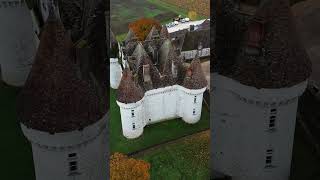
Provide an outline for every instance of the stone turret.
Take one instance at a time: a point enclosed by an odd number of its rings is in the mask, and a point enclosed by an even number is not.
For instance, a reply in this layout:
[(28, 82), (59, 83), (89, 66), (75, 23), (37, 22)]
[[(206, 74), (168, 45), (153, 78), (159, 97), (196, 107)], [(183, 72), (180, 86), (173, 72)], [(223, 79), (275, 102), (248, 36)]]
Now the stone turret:
[(106, 165), (107, 155), (106, 129), (107, 121), (107, 109), (101, 106), (101, 101), (106, 100), (101, 98), (95, 90), (93, 82), (79, 78), (78, 73), (80, 67), (75, 63), (75, 59), (71, 37), (66, 32), (57, 12), (57, 8), (51, 2), (48, 17), (41, 35), (40, 43), (34, 64), (25, 85), (18, 99), (18, 105), (17, 110), (22, 130), (27, 139), (31, 142), (34, 160), (36, 180), (69, 180), (72, 178), (81, 180), (106, 179), (107, 177)]
[[(237, 180), (286, 180), (290, 176), (290, 172), (295, 126), (298, 101), (299, 96), (305, 91), (311, 71), (311, 64), (307, 55), (299, 40), (289, 2), (288, 0), (269, 0), (259, 4), (253, 12), (244, 13), (245, 7), (241, 11), (231, 3), (224, 4), (227, 10), (223, 7), (220, 16), (216, 19), (220, 23), (226, 23), (226, 25), (217, 26), (218, 43), (217, 60), (218, 67), (213, 76), (213, 93), (214, 101), (213, 108), (213, 157), (212, 161), (214, 169), (228, 175)], [(235, 45), (233, 47), (225, 48), (229, 44)]]
[(27, 7), (25, 1), (1, 0), (0, 3), (0, 20), (1, 24), (0, 35), (2, 42), (0, 46), (0, 52), (1, 56), (0, 61), (0, 66), (2, 75), (2, 80), (6, 83), (13, 86), (23, 86), (27, 78), (33, 63), (36, 50), (37, 46), (37, 38), (34, 29), (30, 10)]

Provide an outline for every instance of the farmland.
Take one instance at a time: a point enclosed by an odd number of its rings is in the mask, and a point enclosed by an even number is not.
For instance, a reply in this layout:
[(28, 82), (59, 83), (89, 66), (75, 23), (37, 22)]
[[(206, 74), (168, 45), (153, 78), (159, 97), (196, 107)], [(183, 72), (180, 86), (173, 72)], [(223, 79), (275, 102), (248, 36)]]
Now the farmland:
[(187, 16), (188, 12), (187, 9), (181, 8), (173, 4), (171, 4), (161, 0), (111, 0), (110, 10), (111, 22), (111, 27), (113, 31), (117, 36), (122, 35), (128, 31), (128, 24), (143, 17), (148, 18), (153, 18), (157, 20), (162, 23), (166, 23), (170, 21), (179, 15)]

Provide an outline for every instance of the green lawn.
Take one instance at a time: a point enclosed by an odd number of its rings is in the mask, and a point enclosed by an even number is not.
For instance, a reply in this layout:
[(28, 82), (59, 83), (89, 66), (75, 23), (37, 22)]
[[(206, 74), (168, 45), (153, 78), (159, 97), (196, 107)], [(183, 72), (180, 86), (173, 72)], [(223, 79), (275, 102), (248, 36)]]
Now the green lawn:
[(2, 143), (0, 143), (1, 153), (2, 154), (0, 167), (1, 171), (1, 179), (6, 180), (35, 180), (31, 146), (25, 138), (22, 133), (16, 114), (16, 99), (19, 89), (2, 85), (0, 84), (0, 107), (1, 123), (2, 121), (0, 134)]
[(158, 149), (153, 151), (147, 152), (140, 157), (151, 164), (151, 179), (164, 179), (168, 180), (185, 179), (191, 179), (200, 180), (209, 179), (210, 173), (209, 161), (210, 155), (209, 147), (210, 143), (210, 132), (206, 131), (191, 137), (186, 138), (181, 141), (166, 145)]
[(115, 152), (119, 152), (127, 154), (146, 148), (150, 147), (154, 145), (179, 138), (197, 132), (204, 130), (209, 129), (210, 124), (209, 117), (209, 113), (205, 106), (203, 108), (201, 120), (197, 124), (191, 125), (185, 123), (180, 119), (171, 120), (156, 124), (150, 125), (145, 127), (143, 135), (136, 139), (130, 140), (126, 139), (122, 134), (120, 114), (119, 108), (116, 103), (115, 94), (115, 90), (111, 89), (110, 92), (110, 112), (111, 116), (109, 127), (110, 143), (111, 153)]
[(172, 11), (173, 8), (169, 9), (167, 8), (169, 7), (160, 6), (159, 4), (145, 0), (111, 0), (110, 9), (111, 23), (111, 27), (113, 31), (116, 35), (120, 35), (124, 33), (127, 33), (128, 29), (128, 24), (137, 20), (143, 17), (148, 18), (153, 18), (161, 22), (167, 21), (177, 16), (177, 11)]

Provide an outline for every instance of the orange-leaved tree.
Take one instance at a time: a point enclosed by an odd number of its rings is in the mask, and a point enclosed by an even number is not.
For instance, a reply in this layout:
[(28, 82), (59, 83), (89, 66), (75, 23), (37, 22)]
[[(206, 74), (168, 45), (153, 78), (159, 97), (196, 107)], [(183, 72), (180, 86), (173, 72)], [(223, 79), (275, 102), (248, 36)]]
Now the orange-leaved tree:
[(161, 28), (161, 24), (157, 21), (153, 19), (147, 18), (142, 18), (134, 22), (129, 24), (129, 29), (130, 29), (134, 32), (137, 37), (139, 41), (144, 41), (148, 35), (153, 26), (155, 26), (159, 31)]
[(142, 160), (139, 160), (131, 158), (123, 154), (119, 153), (115, 153), (111, 156), (110, 161), (110, 179), (113, 180), (149, 180), (150, 178), (149, 170), (150, 168), (150, 164)]

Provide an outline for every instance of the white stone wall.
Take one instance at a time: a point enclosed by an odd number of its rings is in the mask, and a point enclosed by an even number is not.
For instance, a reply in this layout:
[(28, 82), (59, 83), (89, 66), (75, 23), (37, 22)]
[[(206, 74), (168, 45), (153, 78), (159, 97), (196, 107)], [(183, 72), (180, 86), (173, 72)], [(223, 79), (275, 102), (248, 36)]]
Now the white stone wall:
[[(193, 59), (194, 59), (198, 51), (199, 50), (191, 50), (189, 51), (183, 51), (181, 52), (181, 56), (188, 60)], [(199, 57), (206, 57), (210, 56), (210, 48), (205, 48), (201, 50), (199, 54)]]
[[(193, 124), (198, 122), (200, 120), (202, 107), (203, 94), (206, 88), (201, 89), (197, 90), (190, 90), (178, 85), (174, 85), (147, 91), (143, 99), (136, 103), (125, 104), (117, 101), (118, 106), (119, 105), (120, 109), (123, 133), (125, 137), (130, 138), (136, 138), (143, 134), (143, 129), (146, 125), (160, 122), (176, 118), (180, 118), (187, 123)], [(132, 123), (135, 123), (135, 130), (132, 129)], [(135, 117), (132, 117), (132, 109), (135, 113)], [(196, 103), (193, 101), (196, 95)]]
[[(123, 134), (125, 137), (130, 139), (139, 137), (143, 133), (143, 129), (145, 125), (145, 119), (143, 109), (143, 99), (135, 103), (127, 104), (122, 103), (117, 101), (117, 105), (118, 104), (120, 108), (121, 118), (122, 128)], [(135, 124), (135, 128), (133, 128), (133, 123)], [(134, 115), (132, 117), (132, 110)]]
[(118, 58), (110, 58), (110, 84), (111, 88), (116, 89), (117, 89), (120, 83), (122, 76), (122, 70), (120, 65), (118, 61)]
[(44, 22), (47, 20), (49, 13), (49, 6), (48, 8), (49, 3), (48, 5), (49, 1), (47, 0), (40, 0), (39, 4), (42, 17)]
[[(213, 157), (212, 162), (213, 169), (222, 172), (231, 176), (236, 180), (286, 180), (289, 178), (296, 117), (298, 98), (303, 92), (306, 87), (307, 81), (289, 88), (277, 89), (258, 89), (243, 85), (229, 78), (219, 75), (215, 73), (213, 77), (213, 105), (211, 111), (213, 115), (212, 146)], [(271, 109), (277, 109), (275, 128), (271, 130), (269, 127), (271, 113)], [(272, 167), (266, 167), (266, 149), (273, 149), (272, 162)]]
[[(74, 131), (65, 133), (49, 134), (48, 133), (26, 128), (22, 123), (21, 127), (26, 137), (28, 138), (32, 145), (34, 163), (36, 178), (38, 180), (88, 180), (107, 179), (107, 161), (108, 157), (107, 152), (107, 131), (106, 127), (108, 115), (105, 115), (100, 121), (90, 126), (85, 128), (81, 131)], [(76, 161), (77, 163), (78, 170), (70, 174), (69, 162)], [(77, 153), (76, 157), (68, 157), (72, 153)]]
[(0, 46), (0, 62), (2, 73), (2, 77), (4, 81), (8, 84), (16, 86), (23, 86), (28, 75), (33, 62), (37, 46), (37, 41), (35, 35), (31, 14), (25, 3), (18, 2), (11, 0), (0, 0), (0, 20), (1, 24), (0, 33), (0, 37), (1, 41)]

